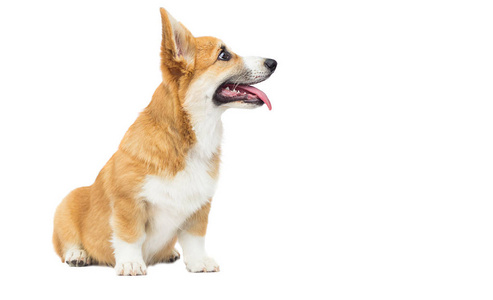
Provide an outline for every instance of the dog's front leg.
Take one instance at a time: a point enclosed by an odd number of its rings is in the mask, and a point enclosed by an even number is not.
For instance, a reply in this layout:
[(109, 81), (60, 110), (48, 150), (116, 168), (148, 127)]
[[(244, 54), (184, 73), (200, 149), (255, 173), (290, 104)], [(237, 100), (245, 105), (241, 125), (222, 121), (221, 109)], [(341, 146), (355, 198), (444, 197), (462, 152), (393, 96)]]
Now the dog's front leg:
[(145, 228), (145, 209), (134, 200), (126, 199), (119, 199), (119, 201), (115, 201), (113, 205), (111, 224), (113, 231), (113, 235), (112, 244), (114, 249), (115, 261), (115, 270), (118, 275), (129, 275), (133, 276), (138, 275), (146, 275), (146, 265), (143, 258), (142, 247), (146, 237)]
[(208, 256), (205, 250), (205, 237), (208, 220), (208, 216), (210, 209), (210, 201), (187, 220), (183, 230), (180, 231), (178, 235), (178, 240), (183, 250), (184, 261), (189, 272), (219, 272), (219, 266), (215, 261), (215, 260)]

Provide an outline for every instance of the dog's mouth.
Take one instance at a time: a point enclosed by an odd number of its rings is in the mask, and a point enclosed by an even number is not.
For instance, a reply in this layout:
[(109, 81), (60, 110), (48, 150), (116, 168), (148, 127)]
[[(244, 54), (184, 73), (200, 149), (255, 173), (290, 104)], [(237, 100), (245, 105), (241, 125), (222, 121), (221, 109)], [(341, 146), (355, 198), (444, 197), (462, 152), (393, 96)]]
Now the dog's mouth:
[(265, 103), (270, 110), (273, 108), (266, 94), (260, 90), (252, 86), (248, 85), (240, 84), (225, 83), (216, 90), (214, 96), (214, 100), (218, 105), (233, 102), (238, 102), (256, 105), (260, 106)]

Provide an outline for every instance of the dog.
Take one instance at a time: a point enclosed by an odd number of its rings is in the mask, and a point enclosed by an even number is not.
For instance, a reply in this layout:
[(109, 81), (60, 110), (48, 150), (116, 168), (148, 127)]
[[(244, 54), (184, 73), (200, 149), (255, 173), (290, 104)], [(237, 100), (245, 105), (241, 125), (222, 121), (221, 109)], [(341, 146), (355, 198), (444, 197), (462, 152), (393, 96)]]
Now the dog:
[(143, 110), (124, 136), (117, 150), (100, 172), (92, 186), (76, 188), (66, 196), (56, 210), (54, 220), (53, 244), (56, 252), (63, 262), (76, 267), (94, 264), (113, 266), (118, 275), (146, 275), (148, 266), (159, 263), (176, 261), (181, 256), (175, 248), (177, 240), (182, 247), (184, 264), (189, 272), (218, 272), (220, 267), (215, 260), (207, 255), (204, 245), (209, 213), (218, 178), (222, 129), (221, 114), (229, 108), (256, 108), (265, 104), (271, 110), (271, 104), (266, 94), (251, 85), (264, 81), (272, 75), (277, 65), (276, 60), (257, 57), (242, 57), (233, 52), (219, 39), (212, 37), (195, 37), (161, 7), (162, 30), (161, 59), (162, 82), (156, 90), (149, 105)]

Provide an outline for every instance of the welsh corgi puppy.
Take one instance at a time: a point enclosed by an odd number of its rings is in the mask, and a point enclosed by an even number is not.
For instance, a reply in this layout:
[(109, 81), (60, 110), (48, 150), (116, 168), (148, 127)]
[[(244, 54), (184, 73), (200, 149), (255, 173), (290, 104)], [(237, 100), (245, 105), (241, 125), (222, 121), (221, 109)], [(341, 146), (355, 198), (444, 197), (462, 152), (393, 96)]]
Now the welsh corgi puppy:
[(127, 131), (117, 150), (103, 168), (91, 186), (77, 188), (67, 195), (57, 208), (54, 219), (53, 245), (62, 262), (76, 267), (94, 264), (113, 266), (117, 275), (146, 275), (148, 265), (164, 262), (173, 262), (181, 256), (174, 247), (176, 242), (180, 242), (186, 267), (189, 272), (218, 272), (220, 267), (215, 260), (207, 255), (204, 244), (209, 213), (218, 178), (222, 129), (221, 115), (228, 108), (256, 108), (265, 104), (271, 110), (271, 104), (265, 93), (250, 85), (264, 81), (273, 73), (277, 65), (276, 60), (257, 57), (242, 57), (234, 53), (219, 39), (212, 37), (195, 37), (180, 23), (175, 20), (165, 9), (161, 8), (162, 27), (161, 66), (163, 80), (154, 93), (151, 101)]

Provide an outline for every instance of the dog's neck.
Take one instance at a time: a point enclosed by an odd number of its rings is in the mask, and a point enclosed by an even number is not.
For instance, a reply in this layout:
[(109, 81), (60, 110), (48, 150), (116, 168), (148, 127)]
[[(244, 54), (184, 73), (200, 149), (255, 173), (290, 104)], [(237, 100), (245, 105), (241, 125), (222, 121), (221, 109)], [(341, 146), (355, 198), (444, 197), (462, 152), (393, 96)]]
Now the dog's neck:
[(171, 90), (169, 86), (161, 84), (156, 90), (150, 103), (126, 133), (120, 145), (120, 149), (134, 157), (147, 163), (149, 167), (156, 169), (159, 173), (163, 171), (170, 175), (174, 175), (185, 167), (187, 156), (207, 160), (219, 152), (222, 136), (222, 127), (221, 116), (225, 109), (215, 107), (211, 100), (207, 99), (207, 95), (196, 93), (187, 93), (182, 104), (176, 91)]
[(166, 172), (166, 174), (173, 175), (182, 170), (185, 166), (188, 153), (197, 142), (196, 136), (191, 124), (189, 115), (183, 109), (177, 94), (168, 87), (161, 84), (156, 90), (149, 105), (144, 110), (130, 127), (122, 140), (119, 148), (124, 152), (141, 161), (145, 162), (148, 167), (154, 169), (156, 173)]
[(224, 109), (216, 107), (206, 93), (202, 94), (198, 93), (187, 93), (184, 103), (184, 109), (190, 117), (190, 121), (196, 138), (196, 142), (194, 145), (194, 154), (199, 155), (208, 160), (213, 154), (217, 152), (221, 143), (223, 130), (221, 118)]

